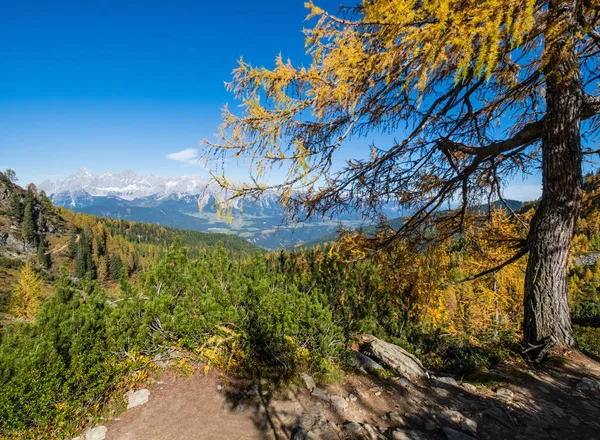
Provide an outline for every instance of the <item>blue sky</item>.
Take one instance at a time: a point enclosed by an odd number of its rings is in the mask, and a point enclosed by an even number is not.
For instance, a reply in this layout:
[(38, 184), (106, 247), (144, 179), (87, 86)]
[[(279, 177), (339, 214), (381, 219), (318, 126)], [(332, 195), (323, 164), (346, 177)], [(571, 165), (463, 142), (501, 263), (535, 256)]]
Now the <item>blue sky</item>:
[[(212, 138), (220, 122), (220, 108), (233, 99), (223, 86), (240, 56), (256, 65), (272, 66), (275, 56), (280, 53), (296, 62), (306, 62), (303, 52), (304, 0), (266, 0), (254, 1), (232, 0), (225, 2), (184, 1), (56, 2), (21, 0), (4, 4), (0, 24), (0, 54), (2, 61), (0, 72), (0, 170), (9, 167), (16, 171), (21, 183), (66, 177), (84, 166), (96, 172), (132, 169), (139, 173), (170, 175), (194, 173), (206, 174), (202, 166), (194, 161), (194, 150), (203, 138)], [(506, 193), (509, 198), (530, 199), (539, 193), (539, 179), (535, 177), (523, 183), (519, 179)], [(318, 5), (335, 12), (340, 2), (335, 0), (319, 0)], [(236, 178), (244, 178), (245, 168), (239, 174)], [(369, 138), (360, 143), (368, 146)]]

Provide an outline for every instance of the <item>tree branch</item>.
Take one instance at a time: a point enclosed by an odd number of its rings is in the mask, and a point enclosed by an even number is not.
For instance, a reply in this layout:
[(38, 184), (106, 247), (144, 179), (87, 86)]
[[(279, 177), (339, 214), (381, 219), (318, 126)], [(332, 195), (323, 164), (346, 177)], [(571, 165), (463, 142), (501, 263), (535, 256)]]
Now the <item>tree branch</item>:
[(523, 256), (527, 254), (528, 250), (529, 250), (527, 246), (523, 246), (514, 256), (500, 264), (492, 268), (486, 270), (474, 275), (467, 277), (455, 282), (441, 284), (444, 287), (459, 284), (477, 279), (489, 274), (497, 271), (511, 264), (519, 259)]
[(588, 119), (600, 113), (600, 95), (593, 95), (587, 94), (584, 96), (584, 100), (583, 107), (581, 117), (582, 120)]

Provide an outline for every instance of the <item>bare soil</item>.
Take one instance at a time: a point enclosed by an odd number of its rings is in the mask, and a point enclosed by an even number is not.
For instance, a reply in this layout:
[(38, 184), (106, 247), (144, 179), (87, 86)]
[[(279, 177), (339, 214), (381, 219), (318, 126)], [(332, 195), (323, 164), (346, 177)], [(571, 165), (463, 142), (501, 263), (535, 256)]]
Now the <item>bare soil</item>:
[[(478, 431), (470, 436), (479, 439), (545, 439), (563, 439), (600, 440), (600, 391), (577, 390), (576, 386), (584, 377), (600, 381), (600, 364), (596, 359), (574, 351), (565, 355), (553, 357), (541, 366), (505, 364), (494, 370), (468, 378), (478, 388), (471, 392), (463, 385), (445, 387), (433, 381), (416, 384), (401, 384), (398, 379), (385, 379), (357, 372), (348, 373), (342, 383), (322, 387), (331, 395), (344, 397), (355, 396), (356, 400), (348, 400), (348, 407), (342, 410), (310, 393), (304, 386), (293, 384), (279, 390), (269, 390), (263, 387), (260, 380), (252, 382), (225, 378), (216, 372), (205, 376), (199, 372), (186, 380), (166, 371), (152, 388), (148, 404), (129, 410), (108, 426), (107, 440), (145, 440), (190, 439), (232, 440), (239, 439), (290, 439), (300, 427), (313, 434), (313, 438), (350, 438), (344, 424), (352, 421), (370, 425), (385, 438), (393, 438), (396, 432), (408, 433), (408, 438), (445, 439), (446, 435), (441, 428), (450, 426), (457, 431), (466, 430), (446, 417), (448, 410), (456, 411), (465, 418), (476, 422)], [(513, 398), (502, 397), (495, 391), (500, 388), (510, 389)]]

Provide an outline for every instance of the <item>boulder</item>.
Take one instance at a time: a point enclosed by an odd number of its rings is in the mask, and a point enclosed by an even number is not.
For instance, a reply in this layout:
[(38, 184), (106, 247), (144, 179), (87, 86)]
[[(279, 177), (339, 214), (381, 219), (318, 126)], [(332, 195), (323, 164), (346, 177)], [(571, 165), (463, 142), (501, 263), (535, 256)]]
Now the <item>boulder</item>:
[(370, 372), (375, 372), (383, 370), (383, 366), (376, 362), (372, 359), (359, 352), (353, 351), (352, 354), (352, 363), (356, 368)]
[(457, 382), (454, 378), (450, 377), (435, 377), (433, 378), (438, 387), (458, 387), (458, 383)]
[(150, 391), (146, 389), (135, 391), (128, 391), (126, 394), (128, 401), (127, 409), (133, 408), (139, 406), (148, 402)]
[(104, 440), (106, 436), (107, 430), (108, 429), (104, 426), (100, 425), (90, 429), (85, 433), (85, 439), (88, 440)]
[(427, 376), (427, 372), (420, 361), (416, 357), (397, 345), (392, 344), (372, 336), (366, 336), (362, 339), (367, 342), (362, 344), (360, 349), (362, 353), (390, 369), (396, 370), (400, 374), (406, 376), (411, 379), (420, 379)]
[(330, 397), (328, 393), (324, 390), (320, 388), (316, 387), (312, 391), (311, 395), (316, 398), (324, 401), (329, 402), (330, 401)]
[(332, 406), (341, 411), (345, 411), (349, 404), (348, 403), (343, 397), (335, 395), (331, 395), (330, 397), (330, 401), (332, 405)]
[(316, 386), (316, 384), (312, 376), (308, 375), (301, 376), (301, 377), (305, 384), (307, 389), (310, 391), (312, 391)]
[(471, 392), (475, 392), (477, 391), (477, 387), (474, 385), (469, 383), (463, 382), (462, 385), (465, 389)]

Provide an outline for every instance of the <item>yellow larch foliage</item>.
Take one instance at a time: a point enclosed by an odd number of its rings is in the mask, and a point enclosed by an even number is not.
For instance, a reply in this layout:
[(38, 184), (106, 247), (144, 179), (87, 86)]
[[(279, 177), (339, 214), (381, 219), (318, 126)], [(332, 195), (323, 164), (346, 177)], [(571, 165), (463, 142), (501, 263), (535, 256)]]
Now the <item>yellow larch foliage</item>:
[(41, 289), (42, 281), (40, 277), (35, 273), (30, 264), (26, 264), (20, 271), (17, 283), (13, 289), (9, 304), (9, 313), (19, 319), (30, 321), (34, 319), (42, 304)]

